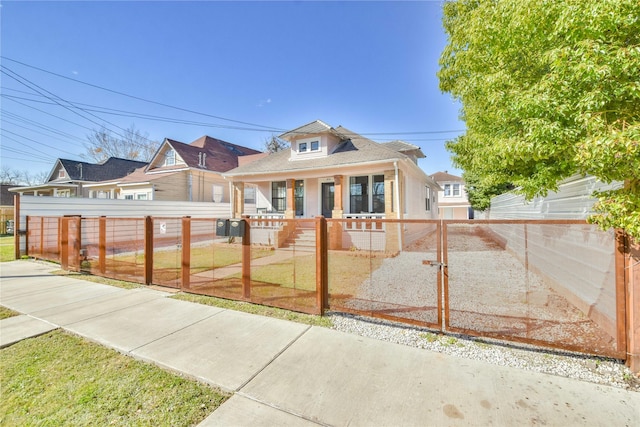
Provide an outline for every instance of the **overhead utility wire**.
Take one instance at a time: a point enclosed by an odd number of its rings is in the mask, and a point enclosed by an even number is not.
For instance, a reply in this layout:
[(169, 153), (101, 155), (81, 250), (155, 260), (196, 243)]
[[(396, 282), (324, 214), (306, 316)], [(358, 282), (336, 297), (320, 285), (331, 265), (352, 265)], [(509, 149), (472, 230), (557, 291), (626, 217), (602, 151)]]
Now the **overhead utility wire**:
[[(89, 86), (112, 93), (150, 103), (178, 110), (223, 120), (262, 128), (266, 131), (289, 133), (296, 133), (305, 134), (301, 132), (288, 131), (282, 128), (262, 125), (236, 120), (200, 112), (155, 101), (132, 95), (79, 80), (31, 65), (25, 63), (5, 56), (0, 56), (0, 58), (46, 73), (65, 79)], [(395, 132), (375, 132), (359, 133), (359, 135), (402, 135), (425, 134), (452, 133), (466, 131), (463, 129), (461, 130), (449, 130), (427, 131)]]
[[(78, 102), (66, 101), (70, 103), (72, 108), (76, 108), (86, 112), (92, 112), (127, 117), (171, 123), (205, 127), (215, 127), (229, 129), (264, 132), (263, 129), (250, 128), (233, 126), (228, 126), (211, 123), (191, 121), (147, 114), (98, 106)], [(14, 100), (16, 99), (48, 105), (56, 105), (55, 103), (46, 101), (12, 95), (2, 94), (1, 97)], [(84, 108), (85, 107), (93, 107), (91, 108)], [(78, 106), (84, 106), (81, 108)]]
[(0, 108), (1, 114), (8, 117), (18, 121), (35, 127), (49, 132), (55, 134), (62, 136), (68, 139), (75, 139), (83, 143), (87, 142), (86, 141), (74, 135), (67, 133), (46, 125), (37, 122), (29, 119), (20, 115), (14, 113)]
[(0, 58), (8, 60), (30, 68), (72, 81), (79, 83), (112, 93), (146, 102), (182, 111), (227, 121), (251, 126), (264, 128), (265, 131), (285, 132), (285, 129), (251, 123), (227, 118), (200, 112), (159, 102), (128, 94), (79, 80), (75, 79), (24, 63), (1, 55)]
[(40, 142), (24, 136), (8, 130), (6, 129), (2, 129), (2, 132), (6, 132), (24, 139), (35, 143), (55, 150), (58, 151), (76, 156), (77, 154), (72, 153), (65, 150), (63, 150), (58, 147), (56, 147)]
[[(38, 93), (62, 107), (75, 114), (101, 127), (106, 127), (104, 125), (86, 117), (69, 107), (63, 104), (31, 87), (17, 78), (7, 73), (6, 70), (17, 76), (26, 81), (30, 84), (48, 93), (66, 103), (70, 103), (69, 102), (32, 82), (9, 69), (5, 65), (0, 65), (0, 67), (6, 69), (0, 71), (4, 74), (21, 84)], [(77, 108), (98, 119), (125, 132), (126, 130), (112, 123), (82, 109)], [(126, 136), (112, 130), (111, 131), (116, 135), (126, 139)], [(142, 144), (131, 141), (137, 146), (144, 147)], [(141, 135), (140, 137), (150, 142), (154, 142)]]

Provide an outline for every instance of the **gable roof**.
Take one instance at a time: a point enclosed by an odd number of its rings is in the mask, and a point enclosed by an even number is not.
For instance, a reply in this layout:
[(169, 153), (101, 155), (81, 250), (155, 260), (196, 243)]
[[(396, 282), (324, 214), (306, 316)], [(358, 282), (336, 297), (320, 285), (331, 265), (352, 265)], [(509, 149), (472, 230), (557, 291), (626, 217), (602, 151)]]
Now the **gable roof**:
[(400, 140), (396, 140), (384, 143), (383, 144), (387, 147), (399, 152), (406, 153), (414, 155), (418, 158), (426, 158), (420, 147)]
[(101, 163), (91, 163), (66, 159), (58, 159), (48, 179), (49, 182), (55, 180), (53, 175), (57, 168), (58, 163), (65, 169), (67, 176), (66, 181), (89, 181), (93, 182), (116, 179), (124, 176), (132, 172), (137, 168), (148, 165), (146, 162), (132, 160), (113, 157), (112, 157)]
[(298, 136), (309, 134), (315, 134), (327, 132), (333, 130), (333, 128), (327, 124), (320, 120), (316, 120), (306, 124), (294, 129), (281, 134), (278, 138), (290, 141)]
[[(225, 172), (238, 166), (238, 157), (260, 153), (260, 151), (207, 136), (203, 136), (189, 144), (167, 138), (165, 139), (165, 143), (169, 144), (186, 164), (189, 168), (198, 168), (218, 172)], [(201, 159), (205, 153), (204, 168), (201, 164)], [(159, 167), (154, 170), (162, 170), (166, 167)], [(174, 169), (172, 166), (165, 169)]]
[(443, 171), (439, 171), (430, 176), (434, 181), (439, 182), (464, 182), (462, 178), (458, 176), (450, 174), (446, 171), (442, 172)]
[(266, 157), (234, 169), (224, 174), (226, 176), (232, 176), (266, 174), (277, 172), (296, 171), (316, 169), (326, 169), (336, 167), (387, 161), (391, 162), (410, 158), (406, 155), (393, 149), (385, 144), (374, 142), (339, 125), (336, 129), (331, 128), (324, 130), (340, 136), (341, 141), (328, 156), (300, 160), (290, 161), (291, 148), (270, 154)]

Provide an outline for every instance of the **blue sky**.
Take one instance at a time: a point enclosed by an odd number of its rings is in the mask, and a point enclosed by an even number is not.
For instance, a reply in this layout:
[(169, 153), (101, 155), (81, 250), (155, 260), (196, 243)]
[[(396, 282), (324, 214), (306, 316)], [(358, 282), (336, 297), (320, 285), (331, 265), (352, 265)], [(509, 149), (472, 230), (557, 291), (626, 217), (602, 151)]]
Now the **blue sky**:
[[(400, 139), (419, 145), (427, 156), (419, 164), (428, 174), (440, 170), (461, 173), (451, 165), (449, 153), (444, 149), (444, 141), (462, 133), (465, 124), (458, 120), (459, 105), (438, 89), (438, 59), (447, 39), (441, 27), (441, 1), (391, 2), (316, 2), (294, 1), (266, 2), (221, 1), (165, 2), (88, 1), (64, 2), (2, 1), (0, 10), (1, 26), (1, 88), (2, 167), (48, 172), (57, 157), (79, 159), (87, 135), (102, 125), (116, 133), (132, 125), (159, 141), (169, 138), (188, 143), (204, 134), (261, 150), (268, 136), (320, 119), (335, 127), (342, 125), (377, 141)], [(143, 115), (156, 116), (156, 120), (139, 117)], [(127, 97), (98, 87), (132, 96)]]

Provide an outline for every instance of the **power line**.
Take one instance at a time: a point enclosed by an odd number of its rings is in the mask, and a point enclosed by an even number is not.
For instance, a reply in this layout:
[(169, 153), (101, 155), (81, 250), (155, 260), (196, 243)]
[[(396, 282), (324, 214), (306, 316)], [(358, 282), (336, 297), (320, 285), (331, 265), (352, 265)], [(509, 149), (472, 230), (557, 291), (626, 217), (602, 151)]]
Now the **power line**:
[[(236, 130), (248, 130), (278, 132), (284, 132), (297, 133), (280, 127), (261, 125), (243, 121), (236, 120), (201, 112), (156, 101), (151, 100), (111, 89), (98, 85), (86, 82), (66, 76), (47, 70), (4, 56), (0, 56), (2, 58), (21, 65), (30, 68), (61, 78), (119, 95), (145, 102), (173, 109), (226, 121), (253, 126), (253, 129), (239, 128)], [(464, 128), (454, 130), (416, 131), (386, 132), (362, 132), (358, 134), (364, 136), (389, 135), (421, 135), (465, 132)], [(237, 128), (210, 124), (208, 126), (235, 129)]]
[(283, 132), (285, 129), (251, 123), (227, 118), (200, 112), (159, 102), (128, 94), (118, 91), (75, 79), (33, 66), (1, 55), (0, 58), (8, 60), (30, 68), (72, 81), (79, 83), (102, 90), (123, 96), (142, 101), (182, 111), (205, 116), (222, 120), (256, 127), (260, 127), (267, 131)]

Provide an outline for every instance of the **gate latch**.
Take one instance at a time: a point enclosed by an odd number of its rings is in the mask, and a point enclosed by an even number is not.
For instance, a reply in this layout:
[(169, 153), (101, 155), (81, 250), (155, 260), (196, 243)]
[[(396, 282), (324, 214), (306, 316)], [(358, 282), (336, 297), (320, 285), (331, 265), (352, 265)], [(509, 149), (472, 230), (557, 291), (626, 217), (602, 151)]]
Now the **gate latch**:
[(423, 260), (422, 263), (423, 265), (436, 266), (440, 269), (447, 266), (446, 264), (438, 261), (432, 260)]

